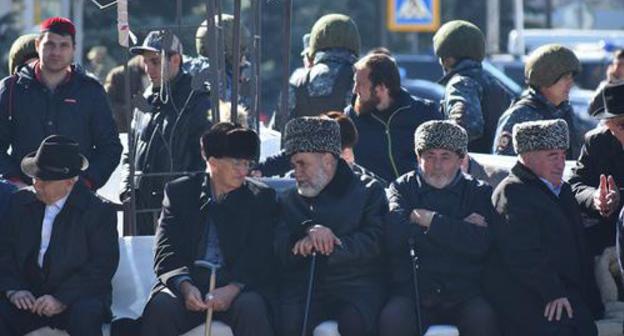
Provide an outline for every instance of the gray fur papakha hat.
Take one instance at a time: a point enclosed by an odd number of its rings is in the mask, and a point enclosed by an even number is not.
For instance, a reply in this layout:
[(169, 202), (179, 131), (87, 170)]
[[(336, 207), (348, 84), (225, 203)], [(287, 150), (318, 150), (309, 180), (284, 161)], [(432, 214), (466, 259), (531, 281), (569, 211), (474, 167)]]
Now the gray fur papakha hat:
[(341, 154), (341, 137), (339, 124), (334, 120), (326, 118), (314, 117), (302, 117), (291, 120), (285, 125), (284, 139), (284, 150), (288, 156), (301, 152), (318, 152), (316, 153), (327, 152), (332, 153), (338, 156)]
[(467, 132), (460, 126), (453, 122), (445, 120), (433, 120), (421, 124), (415, 131), (414, 136), (415, 150), (419, 155), (424, 152), (431, 149), (443, 149), (455, 152), (462, 156), (467, 153), (468, 137)]
[(519, 154), (532, 151), (561, 149), (566, 150), (569, 148), (569, 133), (568, 126), (565, 120), (561, 119), (556, 119), (552, 120), (545, 120), (525, 122), (514, 125), (513, 130), (513, 142), (514, 150)]

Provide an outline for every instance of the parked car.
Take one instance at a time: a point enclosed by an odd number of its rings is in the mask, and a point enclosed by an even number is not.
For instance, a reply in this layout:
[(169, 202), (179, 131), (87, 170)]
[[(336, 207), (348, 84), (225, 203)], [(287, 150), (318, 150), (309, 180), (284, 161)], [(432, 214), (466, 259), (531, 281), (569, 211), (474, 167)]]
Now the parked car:
[(416, 97), (427, 99), (433, 101), (438, 107), (440, 102), (444, 97), (445, 90), (443, 86), (437, 83), (428, 80), (418, 79), (406, 79), (408, 78), (402, 80), (402, 86), (412, 95)]

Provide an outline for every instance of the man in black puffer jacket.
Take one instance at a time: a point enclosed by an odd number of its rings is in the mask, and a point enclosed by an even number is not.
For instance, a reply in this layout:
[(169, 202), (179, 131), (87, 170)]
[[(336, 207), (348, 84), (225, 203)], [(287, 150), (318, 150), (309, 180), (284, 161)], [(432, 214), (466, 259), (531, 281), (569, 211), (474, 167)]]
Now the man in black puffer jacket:
[(75, 48), (75, 27), (70, 20), (58, 17), (48, 19), (41, 24), (40, 34), (36, 41), (40, 60), (21, 66), (15, 74), (0, 81), (0, 175), (19, 186), (32, 183), (30, 179), (20, 171), (19, 164), (23, 157), (36, 150), (43, 139), (53, 134), (64, 135), (77, 141), (81, 151), (90, 162), (89, 168), (80, 174), (81, 180), (92, 190), (98, 189), (104, 185), (118, 164), (121, 156), (122, 148), (109, 104), (103, 87), (96, 79), (89, 76), (78, 66), (72, 64), (73, 55)]
[[(205, 90), (197, 90), (192, 87), (192, 77), (180, 68), (182, 57), (182, 46), (178, 38), (172, 34), (170, 46), (165, 46), (167, 33), (160, 31), (153, 31), (146, 38), (142, 46), (132, 48), (131, 52), (142, 56), (152, 85), (146, 89), (144, 96), (148, 103), (143, 106), (138, 106), (134, 113), (130, 136), (134, 141), (134, 146), (130, 150), (134, 152), (134, 163), (137, 174), (134, 180), (136, 191), (136, 209), (141, 210), (155, 210), (150, 213), (138, 213), (137, 218), (137, 234), (145, 235), (154, 234), (154, 217), (160, 210), (165, 183), (185, 173), (203, 171), (205, 167), (200, 151), (200, 138), (202, 133), (209, 128), (208, 113), (210, 106), (209, 93)], [(130, 153), (123, 157), (123, 174), (120, 198), (125, 204), (130, 201), (132, 184), (129, 176), (130, 166)], [(151, 173), (171, 173), (164, 176), (142, 176)], [(164, 49), (166, 56), (166, 63), (161, 65), (161, 53)], [(161, 78), (161, 66), (165, 69), (163, 78)]]
[(414, 144), (413, 137), (415, 129), (422, 123), (430, 120), (443, 119), (442, 115), (435, 107), (433, 102), (413, 97), (400, 86), (400, 77), (397, 65), (391, 57), (381, 54), (369, 54), (355, 64), (356, 71), (354, 89), (355, 98), (354, 103), (346, 108), (345, 112), (355, 123), (359, 136), (359, 141), (353, 150), (358, 163), (389, 182), (410, 171), (416, 167), (416, 157), (413, 152)]

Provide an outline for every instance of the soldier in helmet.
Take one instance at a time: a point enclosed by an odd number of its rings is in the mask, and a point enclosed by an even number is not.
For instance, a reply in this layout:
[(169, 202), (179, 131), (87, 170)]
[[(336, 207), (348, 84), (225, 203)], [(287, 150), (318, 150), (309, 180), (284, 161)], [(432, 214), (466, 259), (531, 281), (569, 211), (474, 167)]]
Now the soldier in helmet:
[(9, 67), (9, 74), (14, 74), (19, 66), (29, 63), (33, 60), (38, 59), (38, 55), (35, 46), (35, 42), (38, 36), (37, 34), (26, 34), (19, 37), (15, 40), (11, 46), (9, 53), (8, 65)]
[(309, 49), (306, 56), (312, 61), (310, 68), (298, 72), (298, 76), (291, 76), (288, 101), (288, 110), (286, 115), (282, 115), (280, 110), (276, 111), (274, 127), (281, 131), (288, 120), (303, 116), (316, 116), (332, 110), (342, 110), (351, 103), (353, 83), (353, 65), (357, 60), (360, 48), (360, 36), (356, 24), (350, 17), (340, 14), (329, 14), (320, 18), (314, 25), (310, 33)]
[[(251, 105), (251, 67), (246, 55), (251, 47), (251, 33), (245, 26), (241, 24), (240, 35), (240, 58), (237, 62), (233, 59), (234, 55), (233, 37), (234, 33), (234, 16), (227, 14), (222, 14), (221, 19), (221, 25), (223, 30), (224, 48), (225, 66), (226, 76), (225, 80), (226, 86), (221, 92), (220, 100), (230, 101), (231, 97), (231, 84), (233, 73), (234, 65), (238, 64), (239, 78), (239, 96), (238, 103), (247, 110)], [(195, 75), (207, 67), (209, 54), (209, 39), (207, 26), (207, 22), (203, 21), (198, 28), (196, 32), (196, 49), (198, 57), (185, 64), (186, 69), (191, 75)], [(215, 23), (219, 19), (215, 16)], [(212, 62), (216, 65), (216, 60)]]
[(536, 49), (528, 57), (525, 67), (525, 79), (529, 87), (526, 93), (507, 110), (500, 118), (496, 131), (495, 139), (492, 150), (493, 154), (506, 155), (515, 155), (512, 143), (512, 130), (514, 125), (521, 122), (556, 119), (564, 119), (567, 123), (570, 130), (570, 147), (567, 151), (567, 159), (576, 159), (580, 152), (581, 143), (579, 142), (573, 118), (573, 110), (568, 101), (570, 91), (574, 82), (574, 77), (580, 70), (580, 63), (572, 50), (557, 44), (549, 44)]
[(499, 116), (511, 105), (513, 95), (494, 77), (482, 69), (482, 64), (485, 54), (485, 42), (483, 34), (479, 28), (470, 22), (460, 20), (456, 20), (444, 24), (433, 37), (434, 50), (446, 75), (439, 82), (446, 86), (444, 101), (442, 105), (446, 116), (461, 126), (468, 132), (469, 138), (468, 150), (471, 152), (490, 153)]

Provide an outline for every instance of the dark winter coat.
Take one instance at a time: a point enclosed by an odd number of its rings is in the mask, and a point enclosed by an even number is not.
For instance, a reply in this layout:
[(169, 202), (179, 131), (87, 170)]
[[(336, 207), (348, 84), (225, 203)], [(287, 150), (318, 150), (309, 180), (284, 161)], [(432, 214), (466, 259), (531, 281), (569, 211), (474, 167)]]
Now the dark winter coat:
[[(210, 100), (207, 92), (193, 90), (191, 86), (192, 76), (182, 72), (170, 82), (171, 93), (166, 104), (161, 101), (159, 91), (154, 92), (151, 86), (146, 90), (145, 97), (151, 109), (146, 111), (137, 108), (134, 113), (130, 136), (134, 138), (134, 161), (136, 171), (144, 173), (166, 173), (197, 172), (205, 170), (205, 164), (201, 156), (200, 145), (200, 137), (211, 125), (207, 118), (210, 107)], [(160, 208), (163, 196), (163, 190), (166, 182), (172, 180), (182, 174), (169, 176), (135, 176), (136, 200), (138, 209), (147, 209)], [(130, 167), (130, 153), (125, 153), (123, 159), (123, 164), (121, 194), (121, 200), (128, 199), (131, 188), (129, 175)]]
[(202, 259), (206, 253), (207, 218), (210, 217), (217, 229), (219, 245), (224, 261), (224, 266), (218, 271), (219, 287), (233, 282), (245, 285), (244, 291), (253, 290), (266, 294), (270, 292), (273, 284), (272, 249), (274, 224), (278, 215), (276, 192), (260, 182), (248, 178), (242, 186), (228, 193), (223, 200), (211, 207), (207, 206), (211, 197), (210, 176), (206, 174), (198, 174), (190, 177), (182, 177), (167, 184), (161, 217), (156, 236), (156, 247), (154, 268), (158, 281), (153, 290), (153, 294), (167, 287), (175, 293), (177, 292), (174, 279), (180, 276), (190, 276), (195, 285), (203, 291), (208, 285), (193, 266), (195, 260)]
[[(452, 184), (442, 189), (437, 189), (426, 184), (418, 172), (410, 172), (392, 183), (387, 191), (390, 209), (389, 217), (385, 228), (386, 246), (391, 268), (390, 287), (397, 295), (411, 296), (413, 292), (412, 264), (410, 258), (410, 249), (414, 248), (419, 263), (418, 278), (421, 303), (433, 305), (441, 301), (455, 303), (481, 294), (481, 273), (490, 244), (491, 239), (488, 227), (479, 226), (462, 220), (473, 213), (479, 213), (491, 224), (494, 216), (491, 200), (492, 187), (463, 173), (459, 173)], [(435, 215), (428, 230), (409, 220), (410, 212), (418, 208), (434, 211)]]
[(586, 230), (591, 250), (594, 255), (602, 254), (604, 248), (615, 245), (616, 220), (623, 203), (622, 196), (617, 210), (609, 218), (603, 218), (593, 207), (593, 196), (600, 183), (600, 174), (612, 175), (621, 195), (624, 195), (624, 147), (606, 128), (599, 128), (588, 133), (572, 176), (569, 181), (582, 212), (587, 215), (586, 224)]
[(514, 95), (501, 84), (498, 80), (483, 69), (481, 63), (470, 59), (464, 59), (457, 62), (449, 73), (448, 73), (439, 81), (446, 86), (443, 107), (447, 118), (453, 120), (466, 129), (469, 136), (468, 151), (473, 152), (490, 154), (498, 121), (503, 112), (511, 105)]
[(400, 176), (416, 168), (416, 156), (414, 150), (414, 132), (419, 125), (427, 121), (444, 119), (442, 114), (435, 108), (435, 104), (431, 101), (413, 97), (407, 91), (402, 90), (391, 106), (385, 111), (376, 111), (366, 114), (357, 114), (351, 105), (344, 111), (353, 121), (358, 131), (359, 139), (354, 148), (355, 162), (370, 170), (386, 181), (393, 181)]
[(118, 265), (119, 255), (117, 224), (117, 214), (112, 204), (99, 198), (82, 184), (77, 182), (62, 209), (55, 219), (49, 246), (45, 255), (42, 268), (36, 263), (41, 241), (41, 231), (45, 210), (45, 204), (38, 200), (32, 187), (21, 189), (13, 195), (8, 215), (0, 227), (0, 291), (23, 289), (31, 291), (35, 297), (50, 294), (68, 306), (80, 299), (87, 298), (100, 299), (107, 308), (111, 303), (112, 291), (111, 281)]
[[(503, 180), (494, 191), (493, 204), (501, 220), (494, 226), (495, 238), (495, 250), (486, 272), (484, 288), (500, 317), (508, 335), (559, 335), (561, 328), (569, 327), (575, 329), (578, 335), (597, 335), (593, 316), (598, 316), (602, 308), (593, 277), (592, 261), (586, 247), (580, 213), (569, 184), (563, 183), (558, 197), (531, 171), (520, 163), (516, 163), (508, 177)], [(566, 317), (560, 322), (548, 322), (544, 315), (544, 310), (548, 302), (565, 297), (571, 302), (574, 317), (570, 320)]]
[(295, 242), (306, 235), (306, 230), (317, 223), (329, 228), (343, 243), (325, 261), (326, 265), (323, 272), (326, 284), (356, 285), (360, 279), (375, 279), (381, 274), (382, 257), (383, 224), (387, 211), (387, 203), (383, 189), (379, 183), (369, 177), (354, 174), (345, 162), (340, 158), (335, 176), (317, 197), (310, 198), (299, 195), (295, 187), (285, 192), (282, 198), (282, 211), (280, 223), (276, 233), (275, 249), (283, 269), (282, 275), (285, 286), (294, 286), (307, 277), (307, 264), (303, 257), (293, 256), (291, 250)]
[(6, 211), (8, 210), (10, 201), (12, 194), (16, 188), (11, 184), (5, 180), (0, 179), (0, 218), (4, 218), (5, 212)]
[[(21, 173), (20, 162), (25, 155), (37, 150), (43, 139), (50, 135), (58, 134), (70, 137), (79, 143), (80, 151), (89, 161), (89, 166), (82, 176), (87, 179), (93, 188), (97, 189), (103, 186), (119, 163), (122, 147), (105, 91), (96, 79), (86, 75), (80, 67), (72, 66), (71, 76), (52, 92), (36, 78), (32, 63), (21, 67), (16, 75), (5, 78), (0, 83), (0, 173), (6, 178), (20, 177), (25, 183), (30, 183), (30, 178)], [(11, 154), (6, 153), (11, 146)]]

